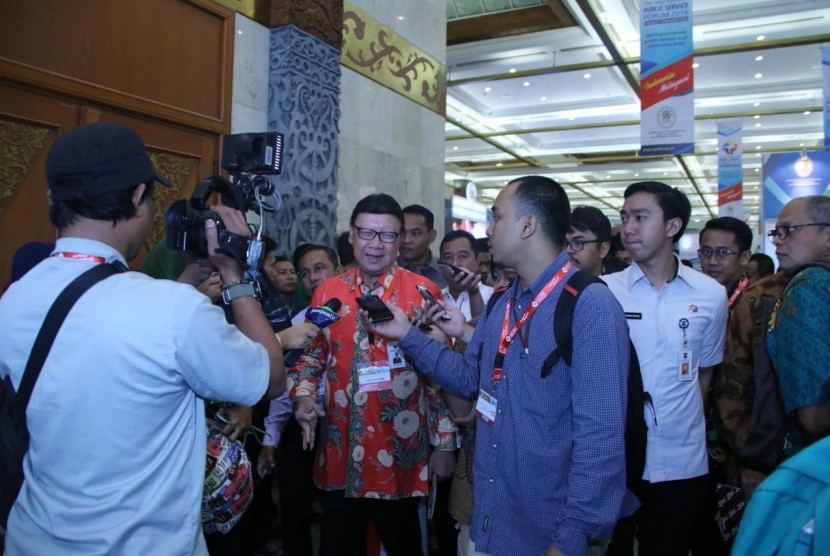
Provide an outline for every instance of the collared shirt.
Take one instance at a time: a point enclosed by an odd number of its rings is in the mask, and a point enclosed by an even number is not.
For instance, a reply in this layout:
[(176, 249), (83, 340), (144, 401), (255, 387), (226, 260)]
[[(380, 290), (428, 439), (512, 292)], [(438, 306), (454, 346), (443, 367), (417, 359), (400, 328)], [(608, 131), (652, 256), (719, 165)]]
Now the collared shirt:
[[(162, 549), (169, 554), (207, 554), (201, 528), (201, 505), (205, 471), (206, 429), (203, 398), (253, 405), (264, 395), (270, 377), (267, 351), (226, 322), (223, 312), (193, 286), (152, 278), (137, 272), (126, 272), (102, 280), (77, 301), (63, 324), (38, 378), (27, 411), (31, 443), (23, 465), (27, 478), (9, 517), (6, 554), (149, 554)], [(0, 374), (10, 374), (17, 388), (34, 341), (49, 307), (69, 282), (96, 263), (51, 256), (10, 287), (0, 301)], [(123, 262), (123, 257), (107, 244), (76, 238), (60, 238), (55, 251), (80, 253)]]
[(647, 455), (643, 480), (658, 482), (698, 477), (708, 472), (705, 420), (699, 382), (699, 367), (713, 367), (722, 361), (727, 314), (726, 291), (716, 280), (677, 262), (677, 275), (657, 291), (637, 263), (620, 272), (604, 276), (604, 280), (625, 309), (632, 341), (637, 351), (645, 391), (651, 395), (652, 404), (646, 406), (645, 414), (648, 427)]
[(510, 344), (505, 355), (502, 378), (494, 388), (493, 365), (498, 348), (508, 297), (520, 315), (569, 258), (563, 251), (524, 292), (517, 283), (497, 300), (489, 315), (482, 314), (463, 356), (429, 339), (414, 328), (400, 343), (406, 352), (414, 357), (418, 367), (449, 391), (466, 398), (474, 398), (481, 388), (497, 399), (497, 412), (492, 425), (479, 417), (476, 421), (474, 476), (474, 508), (469, 530), (477, 550), (499, 556), (539, 555), (552, 545), (568, 555), (584, 555), (589, 540), (609, 535), (622, 510), (625, 491), (624, 426), (628, 363), (628, 335), (622, 310), (609, 290), (601, 284), (589, 285), (578, 298), (573, 319), (573, 356), (571, 368), (561, 361), (542, 379), (541, 367), (554, 348), (553, 313), (562, 289), (561, 282), (541, 304), (527, 323), (527, 353), (520, 338)]
[(403, 269), (422, 275), (428, 279), (441, 289), (447, 288), (448, 284), (441, 271), (437, 263), (437, 261), (430, 252), (428, 260), (425, 265), (410, 265), (399, 256), (397, 263)]
[[(472, 318), (470, 302), (470, 295), (468, 291), (462, 291), (457, 298), (453, 298), (448, 287), (442, 290), (445, 300), (460, 310), (468, 321)], [(484, 308), (485, 308), (494, 290), (493, 288), (484, 284), (478, 284), (479, 292), (482, 298)]]
[(772, 310), (789, 278), (788, 274), (780, 272), (751, 283), (735, 302), (730, 310), (725, 341), (724, 358), (720, 371), (716, 376), (715, 395), (720, 416), (728, 435), (728, 440), (738, 454), (743, 449), (750, 431), (754, 394), (754, 373), (757, 366), (770, 363), (759, 359), (767, 359), (766, 342), (767, 330)]
[[(357, 314), (356, 298), (370, 291), (357, 268), (327, 280), (315, 290), (311, 304), (318, 307), (336, 296), (341, 302), (340, 319), (323, 330), (289, 373), (292, 397), (314, 395), (321, 381), (326, 384), (325, 411), (314, 466), (314, 480), (322, 490), (344, 490), (347, 497), (394, 499), (426, 495), (428, 491), (428, 457), (430, 443), (440, 450), (454, 450), (456, 430), (450, 419), (441, 389), (419, 374), (410, 359), (405, 359), (403, 368), (391, 369), (391, 388), (378, 391), (360, 391), (357, 367), (361, 364), (388, 359), (388, 340), (378, 334), (370, 334)], [(393, 266), (371, 291), (410, 313), (418, 315), (425, 309), (425, 302), (416, 289), (417, 284), (426, 285), (434, 296), (441, 298), (441, 292), (425, 278)]]
[(793, 277), (782, 293), (771, 320), (767, 341), (769, 356), (778, 377), (786, 410), (791, 413), (801, 407), (827, 403), (830, 385), (830, 290), (830, 270), (818, 267), (811, 267), (800, 272)]

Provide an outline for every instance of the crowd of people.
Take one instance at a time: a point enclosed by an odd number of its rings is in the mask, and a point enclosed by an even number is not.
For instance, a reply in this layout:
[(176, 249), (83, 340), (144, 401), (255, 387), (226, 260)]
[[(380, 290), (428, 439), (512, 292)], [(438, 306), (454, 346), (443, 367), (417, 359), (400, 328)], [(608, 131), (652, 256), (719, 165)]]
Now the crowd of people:
[[(691, 206), (684, 192), (659, 182), (635, 182), (625, 190), (618, 236), (600, 209), (571, 205), (562, 186), (547, 177), (527, 176), (508, 182), (495, 201), (486, 239), (455, 229), (438, 239), (433, 212), (420, 205), (403, 206), (383, 192), (361, 198), (336, 245), (302, 244), (287, 258), (270, 238), (256, 272), (266, 287), (250, 281), (250, 270), (217, 248), (216, 223), (207, 221), (208, 260), (156, 244), (137, 273), (123, 271), (147, 240), (155, 209), (152, 189), (170, 184), (153, 166), (137, 133), (120, 124), (96, 122), (60, 136), (47, 156), (50, 215), (59, 237), (16, 275), (0, 301), (0, 375), (18, 389), (36, 337), (56, 297), (77, 275), (99, 264), (115, 264), (122, 271), (91, 288), (70, 311), (46, 360), (25, 414), (31, 442), (23, 463), (26, 477), (4, 529), (6, 554), (162, 554), (411, 555), (689, 555), (743, 554), (754, 542), (740, 525), (745, 506), (759, 506), (766, 478), (791, 457), (819, 446), (830, 433), (830, 341), (830, 269), (830, 197), (801, 197), (787, 203), (770, 233), (779, 263), (752, 251), (753, 232), (743, 220), (724, 216), (707, 222), (699, 234), (699, 271), (682, 263), (676, 248), (690, 220)], [(242, 212), (215, 205), (226, 231), (251, 236)], [(555, 325), (567, 296), (571, 312), (565, 341)], [(631, 442), (636, 425), (643, 425), (642, 443)]]

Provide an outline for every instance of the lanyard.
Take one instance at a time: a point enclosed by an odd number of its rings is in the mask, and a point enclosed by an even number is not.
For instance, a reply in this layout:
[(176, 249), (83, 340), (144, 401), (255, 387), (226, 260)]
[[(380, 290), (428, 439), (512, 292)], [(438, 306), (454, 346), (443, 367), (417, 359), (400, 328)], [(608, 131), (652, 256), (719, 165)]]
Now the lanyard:
[(728, 308), (730, 309), (738, 298), (746, 288), (749, 283), (748, 277), (744, 276), (728, 300)]
[(106, 262), (106, 258), (102, 257), (90, 255), (74, 252), (56, 252), (51, 255), (53, 257), (67, 258), (69, 259), (80, 260), (102, 264)]
[(515, 323), (512, 328), (509, 328), (510, 324), (512, 296), (508, 296), (499, 345), (495, 358), (492, 378), (495, 383), (502, 379), (504, 360), (509, 346), (515, 338), (519, 331), (529, 320), (538, 307), (569, 272), (571, 268), (571, 262), (569, 259), (559, 270), (545, 285)]

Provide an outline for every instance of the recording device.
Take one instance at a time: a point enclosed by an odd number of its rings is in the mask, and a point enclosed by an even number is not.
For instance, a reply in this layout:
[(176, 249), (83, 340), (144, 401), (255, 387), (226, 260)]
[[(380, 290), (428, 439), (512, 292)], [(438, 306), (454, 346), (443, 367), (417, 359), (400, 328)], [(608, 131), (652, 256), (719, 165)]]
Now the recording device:
[[(209, 209), (209, 198), (215, 193), (219, 193), (222, 204), (243, 212), (254, 211), (261, 216), (263, 210), (276, 210), (278, 203), (274, 185), (266, 176), (280, 174), (282, 169), (283, 135), (275, 132), (238, 134), (223, 136), (222, 168), (228, 171), (232, 179), (228, 180), (218, 175), (212, 175), (200, 182), (189, 200), (180, 200), (173, 203), (165, 214), (167, 246), (172, 250), (189, 252), (201, 257), (207, 257), (207, 239), (204, 227), (206, 221), (211, 218), (216, 224), (218, 235), (218, 250), (237, 260), (247, 272), (255, 269), (262, 254), (262, 246), (260, 236), (252, 240), (227, 231), (218, 215)], [(263, 231), (260, 220), (259, 235)]]
[[(336, 322), (341, 317), (337, 313), (342, 306), (342, 302), (336, 297), (326, 302), (322, 307), (309, 307), (306, 311), (306, 320), (314, 324), (322, 329)], [(289, 367), (293, 366), (299, 357), (305, 351), (302, 349), (292, 349), (287, 352), (284, 357), (284, 366)]]
[(462, 272), (462, 269), (452, 264), (442, 261), (437, 261), (437, 264), (446, 268), (454, 275), (458, 274), (458, 273)]
[(357, 302), (360, 307), (367, 312), (371, 320), (375, 324), (388, 321), (393, 320), (394, 316), (378, 295), (365, 295), (357, 298)]
[[(427, 287), (421, 284), (416, 285), (417, 290), (424, 299), (428, 302), (434, 305), (440, 305), (434, 296), (429, 291)], [(440, 321), (441, 320), (447, 321), (452, 319), (447, 313), (442, 313), (439, 317)]]

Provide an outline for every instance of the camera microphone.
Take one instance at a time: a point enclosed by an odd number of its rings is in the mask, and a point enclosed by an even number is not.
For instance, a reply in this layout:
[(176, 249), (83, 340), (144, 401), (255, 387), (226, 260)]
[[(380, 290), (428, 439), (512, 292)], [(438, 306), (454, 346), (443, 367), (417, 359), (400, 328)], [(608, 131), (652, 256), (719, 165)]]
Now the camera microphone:
[[(323, 306), (318, 306), (308, 307), (305, 314), (306, 321), (316, 325), (321, 329), (330, 325), (339, 320), (340, 316), (337, 312), (342, 307), (342, 303), (339, 299), (335, 297), (326, 302)], [(284, 360), (284, 366), (287, 367), (293, 366), (304, 351), (303, 349), (293, 349), (285, 353)]]

